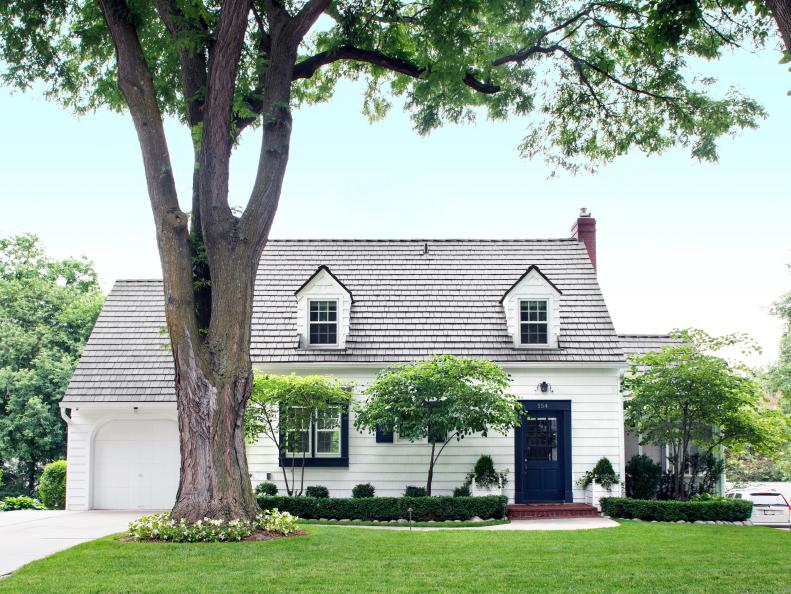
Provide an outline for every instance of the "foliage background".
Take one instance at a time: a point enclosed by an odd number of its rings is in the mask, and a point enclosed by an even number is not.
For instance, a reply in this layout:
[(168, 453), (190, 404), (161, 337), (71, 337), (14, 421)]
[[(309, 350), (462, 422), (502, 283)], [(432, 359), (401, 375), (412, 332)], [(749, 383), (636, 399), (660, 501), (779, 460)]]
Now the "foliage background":
[(4, 484), (1, 489), (8, 493), (33, 493), (43, 464), (65, 456), (65, 424), (61, 418), (58, 405), (104, 301), (92, 263), (83, 259), (52, 259), (45, 254), (37, 237), (32, 234), (0, 239), (0, 463), (3, 467)]

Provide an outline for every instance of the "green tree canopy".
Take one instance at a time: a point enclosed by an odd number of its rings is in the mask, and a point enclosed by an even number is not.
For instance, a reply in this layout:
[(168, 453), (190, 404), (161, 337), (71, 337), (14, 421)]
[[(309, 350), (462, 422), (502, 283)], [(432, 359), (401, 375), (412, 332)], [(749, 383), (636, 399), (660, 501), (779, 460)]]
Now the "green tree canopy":
[[(291, 457), (291, 481), (284, 465), (282, 469), (285, 486), (289, 495), (301, 495), (304, 487), (304, 472), (305, 450), (302, 446), (303, 437), (317, 420), (335, 419), (339, 409), (346, 412), (352, 397), (350, 384), (329, 376), (265, 375), (256, 375), (249, 403), (245, 413), (245, 434), (248, 442), (254, 442), (262, 435), (274, 442), (280, 456), (284, 454), (291, 448), (304, 455)], [(297, 490), (293, 472), (298, 464), (300, 468), (300, 485)]]
[[(674, 482), (673, 493), (676, 498), (688, 498), (694, 490), (695, 462), (691, 449), (693, 444), (705, 454), (714, 454), (721, 447), (737, 453), (749, 447), (753, 452), (774, 453), (789, 439), (787, 419), (781, 413), (763, 408), (760, 384), (741, 369), (706, 351), (711, 345), (734, 344), (734, 338), (714, 339), (700, 331), (685, 331), (678, 334), (684, 342), (632, 358), (632, 371), (624, 381), (625, 389), (632, 397), (625, 403), (627, 427), (639, 435), (642, 443), (660, 443), (669, 446)], [(693, 481), (683, 480), (686, 473), (692, 474)]]
[[(742, 2), (730, 2), (718, 11), (680, 21), (682, 14), (667, 10), (664, 2), (608, 1), (559, 2), (467, 1), (423, 2), (345, 0), (330, 2), (251, 3), (233, 94), (232, 136), (237, 136), (246, 126), (260, 124), (264, 75), (271, 62), (273, 6), (292, 14), (320, 7), (326, 17), (302, 40), (293, 73), (292, 103), (302, 104), (328, 100), (338, 79), (349, 78), (365, 80), (364, 113), (372, 119), (385, 115), (393, 95), (402, 97), (418, 131), (425, 133), (447, 122), (470, 121), (482, 110), (492, 119), (534, 113), (521, 150), (528, 156), (543, 152), (560, 166), (577, 167), (579, 160), (608, 161), (634, 147), (653, 154), (676, 144), (690, 147), (695, 157), (715, 159), (717, 137), (753, 124), (763, 112), (756, 104), (733, 91), (716, 99), (709, 79), (695, 76), (687, 69), (689, 57), (716, 58), (720, 49), (731, 42), (765, 38), (768, 20), (766, 10), (748, 14)], [(81, 113), (104, 105), (121, 112), (128, 107), (117, 83), (119, 72), (113, 57), (114, 47), (99, 3), (89, 0), (62, 0), (42, 3), (29, 0), (10, 0), (0, 23), (0, 51), (6, 66), (2, 75), (7, 83), (24, 89), (39, 80), (50, 97)], [(151, 73), (160, 112), (180, 118), (200, 137), (207, 65), (217, 40), (222, 2), (171, 0), (148, 2), (134, 0), (105, 3), (134, 26)]]
[(508, 375), (498, 364), (485, 360), (445, 355), (383, 369), (366, 390), (367, 400), (356, 409), (355, 427), (373, 432), (378, 429), (397, 433), (400, 439), (412, 441), (427, 440), (431, 447), (426, 490), (430, 496), (434, 468), (437, 460), (448, 443), (474, 433), (486, 434), (490, 431), (505, 433), (521, 422), (521, 406), (507, 390), (511, 383)]
[(0, 239), (0, 459), (28, 492), (33, 492), (37, 476), (44, 464), (65, 455), (65, 432), (58, 405), (103, 303), (103, 299), (92, 264), (85, 260), (54, 260), (45, 255), (36, 237), (32, 234)]

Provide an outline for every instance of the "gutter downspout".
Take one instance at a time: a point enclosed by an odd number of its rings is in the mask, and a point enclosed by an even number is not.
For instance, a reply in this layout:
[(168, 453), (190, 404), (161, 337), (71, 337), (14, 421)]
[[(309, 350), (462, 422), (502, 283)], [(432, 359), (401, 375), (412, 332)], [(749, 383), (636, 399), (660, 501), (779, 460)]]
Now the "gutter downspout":
[(68, 434), (71, 427), (72, 421), (70, 414), (71, 408), (60, 406), (60, 415), (66, 424), (67, 426), (67, 453), (66, 457), (67, 461), (66, 482), (66, 495), (64, 504), (64, 508), (68, 511), (70, 498), (69, 493), (69, 486), (71, 482), (69, 477), (70, 471), (70, 466), (68, 463)]

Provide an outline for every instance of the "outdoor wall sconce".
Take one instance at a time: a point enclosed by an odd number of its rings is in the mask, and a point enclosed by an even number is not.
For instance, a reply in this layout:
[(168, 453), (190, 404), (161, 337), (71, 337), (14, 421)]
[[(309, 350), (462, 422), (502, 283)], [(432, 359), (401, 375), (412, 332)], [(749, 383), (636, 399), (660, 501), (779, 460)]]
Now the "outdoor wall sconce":
[(541, 383), (537, 385), (536, 390), (542, 392), (542, 393), (553, 392), (552, 387), (548, 382), (544, 381), (541, 382)]

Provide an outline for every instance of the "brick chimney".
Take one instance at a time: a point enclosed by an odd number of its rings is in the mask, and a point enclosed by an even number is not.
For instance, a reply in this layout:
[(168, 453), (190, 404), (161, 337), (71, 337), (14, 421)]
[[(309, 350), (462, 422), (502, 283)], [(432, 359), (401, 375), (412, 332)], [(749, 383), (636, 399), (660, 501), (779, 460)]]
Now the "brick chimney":
[(581, 208), (579, 216), (571, 229), (572, 237), (577, 239), (585, 244), (595, 272), (597, 268), (596, 253), (596, 221), (587, 210), (587, 208)]

